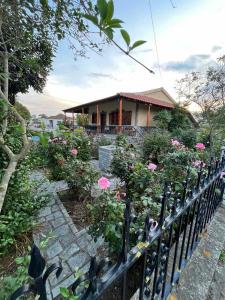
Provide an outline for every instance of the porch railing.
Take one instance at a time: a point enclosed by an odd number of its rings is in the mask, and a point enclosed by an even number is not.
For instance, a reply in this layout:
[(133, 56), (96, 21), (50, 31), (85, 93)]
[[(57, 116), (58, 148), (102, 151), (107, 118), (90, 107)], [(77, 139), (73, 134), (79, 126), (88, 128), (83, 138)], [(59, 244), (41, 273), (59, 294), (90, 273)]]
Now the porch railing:
[[(166, 184), (161, 199), (161, 211), (157, 222), (151, 218), (151, 211), (146, 217), (144, 228), (138, 231), (138, 242), (136, 246), (132, 248), (130, 246), (130, 232), (131, 224), (135, 222), (136, 218), (131, 211), (132, 199), (127, 199), (124, 215), (123, 236), (121, 243), (122, 247), (118, 260), (114, 265), (111, 265), (107, 259), (97, 262), (95, 257), (92, 258), (89, 271), (81, 277), (75, 281), (71, 288), (74, 294), (78, 293), (79, 299), (86, 300), (99, 300), (104, 294), (107, 299), (112, 299), (106, 295), (113, 295), (115, 299), (120, 299), (124, 300), (131, 299), (132, 295), (137, 291), (139, 300), (146, 299), (166, 299), (175, 283), (178, 283), (181, 271), (186, 265), (188, 261), (199, 242), (202, 234), (206, 229), (213, 217), (217, 207), (222, 201), (224, 190), (224, 182), (221, 178), (225, 169), (225, 155), (223, 154), (222, 159), (215, 161), (211, 161), (206, 171), (200, 168), (195, 183), (191, 180), (188, 170), (186, 179), (183, 183), (183, 187), (180, 193), (176, 192), (172, 184)], [(45, 284), (49, 275), (53, 270), (57, 270), (56, 277), (61, 273), (61, 266), (52, 265), (44, 274), (45, 262), (36, 246), (32, 247), (31, 262), (29, 268), (29, 275), (34, 278), (32, 283), (19, 289), (11, 296), (11, 300), (17, 299), (21, 295), (25, 293), (29, 290), (40, 296), (39, 300), (46, 300)], [(77, 288), (81, 286), (86, 287), (82, 289)], [(115, 297), (115, 291), (119, 294)]]

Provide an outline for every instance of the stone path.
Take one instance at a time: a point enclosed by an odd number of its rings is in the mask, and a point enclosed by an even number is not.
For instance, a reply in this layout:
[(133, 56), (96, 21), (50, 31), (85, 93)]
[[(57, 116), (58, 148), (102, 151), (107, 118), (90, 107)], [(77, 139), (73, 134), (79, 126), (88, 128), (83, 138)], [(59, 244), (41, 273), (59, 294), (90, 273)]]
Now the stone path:
[(51, 195), (51, 199), (48, 203), (46, 207), (40, 210), (37, 222), (38, 222), (38, 230), (33, 235), (34, 241), (38, 247), (42, 241), (50, 237), (46, 248), (43, 249), (42, 252), (47, 261), (48, 265), (62, 261), (63, 271), (58, 280), (52, 274), (47, 285), (47, 293), (48, 299), (52, 299), (59, 295), (60, 291), (60, 287), (69, 287), (75, 280), (74, 273), (78, 267), (82, 271), (86, 271), (89, 267), (90, 256), (95, 256), (99, 247), (103, 245), (103, 240), (101, 238), (95, 243), (85, 229), (78, 231), (60, 200), (57, 194), (57, 192), (68, 188), (66, 183), (64, 181), (54, 182), (49, 182), (41, 172), (36, 171), (31, 174), (31, 179), (38, 180), (43, 182), (38, 193), (47, 191)]

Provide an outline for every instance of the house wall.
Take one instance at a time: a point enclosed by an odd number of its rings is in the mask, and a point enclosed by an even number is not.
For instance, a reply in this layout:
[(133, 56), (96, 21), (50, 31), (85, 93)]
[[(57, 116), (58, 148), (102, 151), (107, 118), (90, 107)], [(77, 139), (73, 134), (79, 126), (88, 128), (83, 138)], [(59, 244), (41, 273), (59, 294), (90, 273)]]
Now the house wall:
[[(123, 101), (123, 109), (127, 111), (132, 111), (132, 114), (131, 125), (136, 126), (134, 125), (141, 126), (147, 126), (147, 117), (148, 105), (143, 103), (138, 103), (130, 101), (124, 100)], [(103, 112), (107, 113), (106, 118), (106, 125), (109, 125), (109, 115), (112, 111), (119, 110), (119, 100), (113, 100), (103, 103), (99, 103), (99, 113)], [(154, 121), (154, 117), (162, 108), (155, 106), (151, 106), (150, 113), (150, 126), (154, 126), (156, 122)], [(89, 124), (92, 125), (92, 113), (96, 113), (96, 104), (94, 105), (90, 105), (89, 108)]]
[[(147, 126), (147, 117), (148, 105), (140, 103), (139, 103), (138, 107), (138, 111), (137, 116), (138, 114), (137, 121), (137, 126)], [(152, 126), (156, 125), (156, 122), (154, 120), (154, 116), (158, 115), (156, 114), (162, 109), (159, 107), (155, 106), (151, 106), (150, 111), (150, 126)]]
[(171, 101), (171, 99), (162, 91), (157, 91), (153, 92), (149, 91), (144, 91), (146, 92), (142, 92), (138, 93), (141, 94), (157, 99), (164, 101), (168, 103), (172, 103), (173, 105), (173, 101)]
[[(107, 102), (101, 103), (98, 104), (99, 108), (99, 113), (103, 112), (107, 113), (106, 118), (106, 125), (109, 125), (109, 115), (112, 111), (119, 110), (119, 99), (117, 100), (112, 100)], [(127, 111), (132, 111), (132, 115), (131, 124), (134, 125), (135, 125), (136, 112), (136, 103), (131, 101), (123, 100), (123, 109)], [(90, 105), (89, 108), (89, 124), (92, 125), (92, 113), (96, 113), (96, 104), (94, 105)]]

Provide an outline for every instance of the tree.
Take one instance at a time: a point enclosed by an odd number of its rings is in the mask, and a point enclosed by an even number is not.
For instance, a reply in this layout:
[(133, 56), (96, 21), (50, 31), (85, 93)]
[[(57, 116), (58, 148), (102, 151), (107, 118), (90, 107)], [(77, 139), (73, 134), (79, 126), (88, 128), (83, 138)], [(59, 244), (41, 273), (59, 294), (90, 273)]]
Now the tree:
[(21, 103), (17, 101), (15, 104), (15, 108), (18, 113), (22, 116), (22, 118), (28, 122), (31, 118), (31, 116), (30, 112), (27, 108), (27, 107), (22, 104)]
[[(26, 132), (26, 121), (12, 104), (17, 93), (21, 91), (26, 93), (30, 86), (34, 87), (36, 90), (41, 91), (45, 83), (46, 78), (51, 67), (52, 59), (59, 41), (67, 36), (71, 42), (71, 47), (76, 55), (85, 55), (85, 49), (90, 48), (101, 52), (101, 49), (97, 43), (92, 41), (90, 37), (89, 26), (84, 22), (84, 18), (88, 19), (98, 27), (101, 40), (103, 32), (106, 38), (106, 42), (112, 42), (122, 51), (153, 74), (153, 71), (149, 69), (130, 55), (130, 51), (146, 42), (141, 40), (131, 43), (129, 34), (121, 27), (122, 21), (113, 17), (114, 11), (113, 0), (98, 0), (96, 6), (90, 1), (84, 0), (80, 1), (68, 0), (54, 1), (42, 0), (37, 1), (29, 0), (1, 0), (0, 7), (0, 105), (0, 147), (7, 156), (8, 160), (7, 166), (4, 170), (0, 180), (0, 212), (2, 207), (7, 190), (10, 178), (15, 171), (18, 163), (26, 154), (29, 148), (29, 144)], [(15, 153), (7, 143), (7, 128), (12, 115), (21, 128), (22, 140), (22, 147)], [(116, 43), (113, 38), (115, 28), (119, 28), (127, 47), (126, 51)]]
[(209, 142), (211, 155), (214, 155), (214, 142), (217, 130), (225, 127), (225, 122), (224, 118), (225, 106), (225, 71), (224, 58), (219, 58), (217, 63), (214, 67), (209, 67), (206, 71), (198, 72), (193, 72), (189, 74), (186, 74), (184, 78), (179, 81), (177, 88), (179, 96), (186, 102), (186, 105), (195, 104), (197, 107), (198, 111), (197, 115), (201, 124), (209, 130)]

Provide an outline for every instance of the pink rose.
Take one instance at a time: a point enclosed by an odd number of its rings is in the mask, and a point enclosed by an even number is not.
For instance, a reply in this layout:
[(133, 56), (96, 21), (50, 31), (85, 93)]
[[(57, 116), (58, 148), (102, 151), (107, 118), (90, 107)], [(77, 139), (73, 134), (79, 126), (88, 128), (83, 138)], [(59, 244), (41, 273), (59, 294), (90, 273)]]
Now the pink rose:
[(171, 144), (174, 146), (180, 146), (180, 142), (177, 140), (171, 139)]
[(71, 150), (71, 154), (72, 156), (76, 156), (78, 153), (77, 148), (76, 150), (75, 148)]
[(153, 163), (149, 163), (148, 168), (148, 169), (152, 171), (156, 170), (157, 166), (157, 165)]
[(105, 177), (101, 177), (98, 181), (98, 184), (99, 188), (104, 190), (110, 187), (110, 185), (111, 185), (109, 180)]
[(61, 142), (65, 145), (68, 143), (66, 142), (68, 141), (64, 140)]
[(196, 149), (200, 150), (204, 150), (205, 149), (205, 145), (202, 143), (197, 143), (195, 146)]

